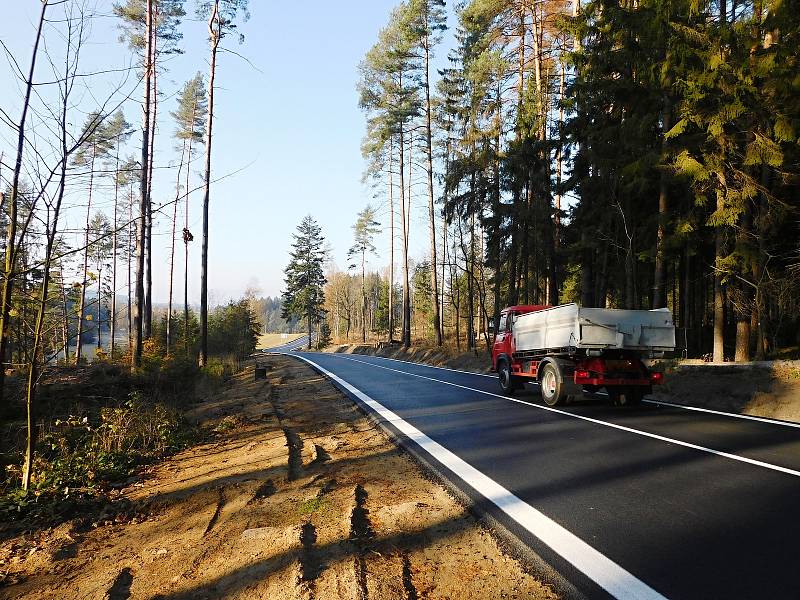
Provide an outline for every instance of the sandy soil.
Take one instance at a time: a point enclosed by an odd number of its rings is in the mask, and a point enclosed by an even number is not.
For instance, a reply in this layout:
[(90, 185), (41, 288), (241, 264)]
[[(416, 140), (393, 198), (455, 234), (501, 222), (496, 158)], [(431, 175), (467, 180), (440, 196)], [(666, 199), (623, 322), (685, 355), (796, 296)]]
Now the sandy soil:
[(147, 478), (122, 491), (124, 511), (66, 523), (57, 528), (3, 541), (0, 545), (0, 568), (6, 575), (0, 598), (195, 599), (207, 598), (334, 599), (556, 598), (553, 592), (501, 551), (494, 539), (437, 484), (425, 478), (415, 462), (391, 443), (331, 383), (297, 361), (284, 357), (259, 358), (268, 368), (266, 381), (254, 381), (252, 367), (233, 380), (219, 399), (202, 404), (191, 416), (221, 431), (215, 441), (186, 451), (152, 469)]

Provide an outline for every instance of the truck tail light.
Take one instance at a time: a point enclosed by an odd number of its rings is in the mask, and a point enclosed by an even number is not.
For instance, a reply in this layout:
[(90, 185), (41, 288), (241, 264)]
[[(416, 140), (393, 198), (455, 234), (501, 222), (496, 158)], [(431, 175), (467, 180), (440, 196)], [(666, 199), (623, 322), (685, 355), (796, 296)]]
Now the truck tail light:
[(654, 384), (662, 384), (663, 382), (663, 373), (659, 372), (655, 372), (651, 374), (651, 382)]
[(575, 378), (578, 379), (589, 379), (590, 377), (590, 372), (587, 370), (576, 370), (575, 373)]

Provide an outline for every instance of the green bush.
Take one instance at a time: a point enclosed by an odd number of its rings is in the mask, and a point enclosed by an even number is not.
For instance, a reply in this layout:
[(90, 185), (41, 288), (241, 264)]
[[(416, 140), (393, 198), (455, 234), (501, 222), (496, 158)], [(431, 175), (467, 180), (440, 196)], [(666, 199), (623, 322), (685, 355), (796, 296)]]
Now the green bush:
[[(101, 408), (98, 422), (93, 422), (87, 417), (72, 417), (62, 420), (56, 419), (40, 438), (34, 457), (31, 486), (33, 497), (69, 494), (71, 489), (89, 492), (102, 488), (106, 483), (121, 480), (133, 474), (137, 466), (184, 448), (198, 440), (198, 431), (187, 423), (174, 408), (147, 400), (140, 392), (134, 391), (122, 406)], [(23, 512), (29, 504), (27, 497), (18, 487), (21, 474), (19, 463), (8, 467), (6, 488), (0, 495), (0, 516), (4, 511)]]

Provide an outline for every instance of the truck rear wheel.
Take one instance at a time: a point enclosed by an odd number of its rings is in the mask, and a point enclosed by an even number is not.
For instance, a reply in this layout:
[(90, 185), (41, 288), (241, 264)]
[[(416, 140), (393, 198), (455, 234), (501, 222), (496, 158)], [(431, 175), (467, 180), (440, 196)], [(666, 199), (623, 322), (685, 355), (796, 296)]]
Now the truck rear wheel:
[(541, 393), (544, 401), (548, 406), (555, 406), (563, 403), (566, 397), (562, 380), (561, 375), (556, 365), (552, 363), (548, 363), (543, 367), (540, 382)]
[(630, 386), (632, 387), (615, 388), (607, 389), (608, 395), (611, 402), (614, 406), (623, 406), (627, 407), (634, 406), (641, 404), (643, 397), (645, 393), (645, 389), (637, 386)]

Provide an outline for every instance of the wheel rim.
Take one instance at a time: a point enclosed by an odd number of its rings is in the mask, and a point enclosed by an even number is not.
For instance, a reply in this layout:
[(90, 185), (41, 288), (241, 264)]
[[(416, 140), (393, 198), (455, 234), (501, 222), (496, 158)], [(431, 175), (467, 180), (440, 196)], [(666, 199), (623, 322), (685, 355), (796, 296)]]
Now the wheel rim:
[(543, 378), (542, 387), (545, 394), (548, 398), (554, 396), (556, 391), (556, 387), (557, 383), (555, 375), (552, 370), (548, 369), (545, 373)]
[(500, 371), (500, 378), (502, 387), (504, 388), (508, 387), (510, 376), (508, 371), (508, 367), (504, 365)]

